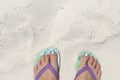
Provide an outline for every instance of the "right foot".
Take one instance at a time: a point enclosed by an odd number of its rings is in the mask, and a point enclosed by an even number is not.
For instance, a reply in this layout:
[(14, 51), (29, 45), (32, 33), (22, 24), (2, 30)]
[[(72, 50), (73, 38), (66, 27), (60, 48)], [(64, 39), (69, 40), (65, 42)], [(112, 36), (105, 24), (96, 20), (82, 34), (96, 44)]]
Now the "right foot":
[[(87, 56), (83, 55), (81, 58), (81, 64), (80, 62), (78, 72), (80, 70), (87, 65), (89, 66), (94, 73), (96, 77), (97, 80), (101, 80), (101, 68), (99, 67), (101, 67), (97, 60), (93, 57), (89, 56)], [(75, 79), (77, 80), (93, 80), (89, 72), (87, 71), (84, 72)]]

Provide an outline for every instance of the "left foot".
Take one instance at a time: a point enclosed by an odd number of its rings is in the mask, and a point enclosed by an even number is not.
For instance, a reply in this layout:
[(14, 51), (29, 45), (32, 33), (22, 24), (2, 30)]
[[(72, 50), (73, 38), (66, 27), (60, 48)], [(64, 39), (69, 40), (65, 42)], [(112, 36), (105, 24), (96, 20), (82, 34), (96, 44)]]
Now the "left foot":
[[(47, 64), (51, 64), (56, 71), (58, 72), (57, 58), (58, 57), (57, 54), (49, 54), (47, 55), (43, 55), (39, 60), (37, 64), (34, 68), (34, 77), (36, 77), (36, 76)], [(48, 69), (41, 75), (43, 76), (40, 76), (39, 80), (57, 80), (55, 76), (52, 72), (52, 71)]]

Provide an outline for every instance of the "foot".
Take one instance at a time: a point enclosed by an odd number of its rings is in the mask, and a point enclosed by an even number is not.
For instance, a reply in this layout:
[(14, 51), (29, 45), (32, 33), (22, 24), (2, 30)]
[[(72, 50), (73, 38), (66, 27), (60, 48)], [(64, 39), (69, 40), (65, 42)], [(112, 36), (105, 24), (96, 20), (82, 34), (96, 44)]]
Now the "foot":
[[(34, 68), (34, 77), (48, 64), (50, 63), (57, 72), (58, 72), (57, 58), (57, 54), (47, 54), (49, 55), (45, 55), (41, 57), (37, 64)], [(51, 70), (47, 69), (41, 76), (39, 79), (40, 80), (57, 80), (55, 76), (52, 72)]]
[[(93, 57), (89, 56), (87, 56), (83, 55), (81, 58), (81, 62), (79, 66), (79, 70), (80, 70), (87, 65), (89, 66), (94, 73), (96, 77), (97, 80), (101, 80), (101, 71), (100, 67), (101, 67), (97, 60)], [(87, 71), (84, 72), (75, 79), (77, 80), (93, 80), (89, 72)]]

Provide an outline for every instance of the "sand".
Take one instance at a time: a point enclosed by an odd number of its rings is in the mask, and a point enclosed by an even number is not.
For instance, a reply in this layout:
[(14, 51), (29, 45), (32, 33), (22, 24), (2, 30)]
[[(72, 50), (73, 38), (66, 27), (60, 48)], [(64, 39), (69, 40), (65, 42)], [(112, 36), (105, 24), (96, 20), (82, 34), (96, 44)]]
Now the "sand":
[(34, 80), (33, 71), (33, 62), (35, 57), (37, 53), (44, 49), (49, 47), (53, 47), (58, 48), (61, 54), (61, 63), (60, 80), (73, 80), (76, 72), (75, 69), (75, 64), (78, 54), (83, 50), (88, 50), (92, 52), (97, 55), (100, 60), (102, 72), (102, 76), (101, 80), (120, 80), (120, 62), (119, 64), (120, 58), (120, 4), (119, 6), (120, 1), (118, 0), (1, 0), (0, 3), (0, 80)]

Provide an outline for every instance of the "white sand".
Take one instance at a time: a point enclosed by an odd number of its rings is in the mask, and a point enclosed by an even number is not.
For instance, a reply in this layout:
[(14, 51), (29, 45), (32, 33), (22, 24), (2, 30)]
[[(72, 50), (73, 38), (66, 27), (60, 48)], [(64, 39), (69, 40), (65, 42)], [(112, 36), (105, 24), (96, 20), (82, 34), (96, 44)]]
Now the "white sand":
[(120, 80), (120, 44), (120, 0), (0, 0), (0, 80), (34, 80), (33, 73), (33, 60), (37, 53), (45, 48), (50, 47), (55, 47), (59, 49), (61, 53), (62, 60), (61, 63), (61, 67), (60, 76), (61, 80), (73, 80), (73, 79), (75, 75), (75, 63), (78, 55), (81, 50), (86, 49), (91, 51), (96, 54), (99, 58), (101, 63), (102, 69), (102, 79), (100, 80)]

